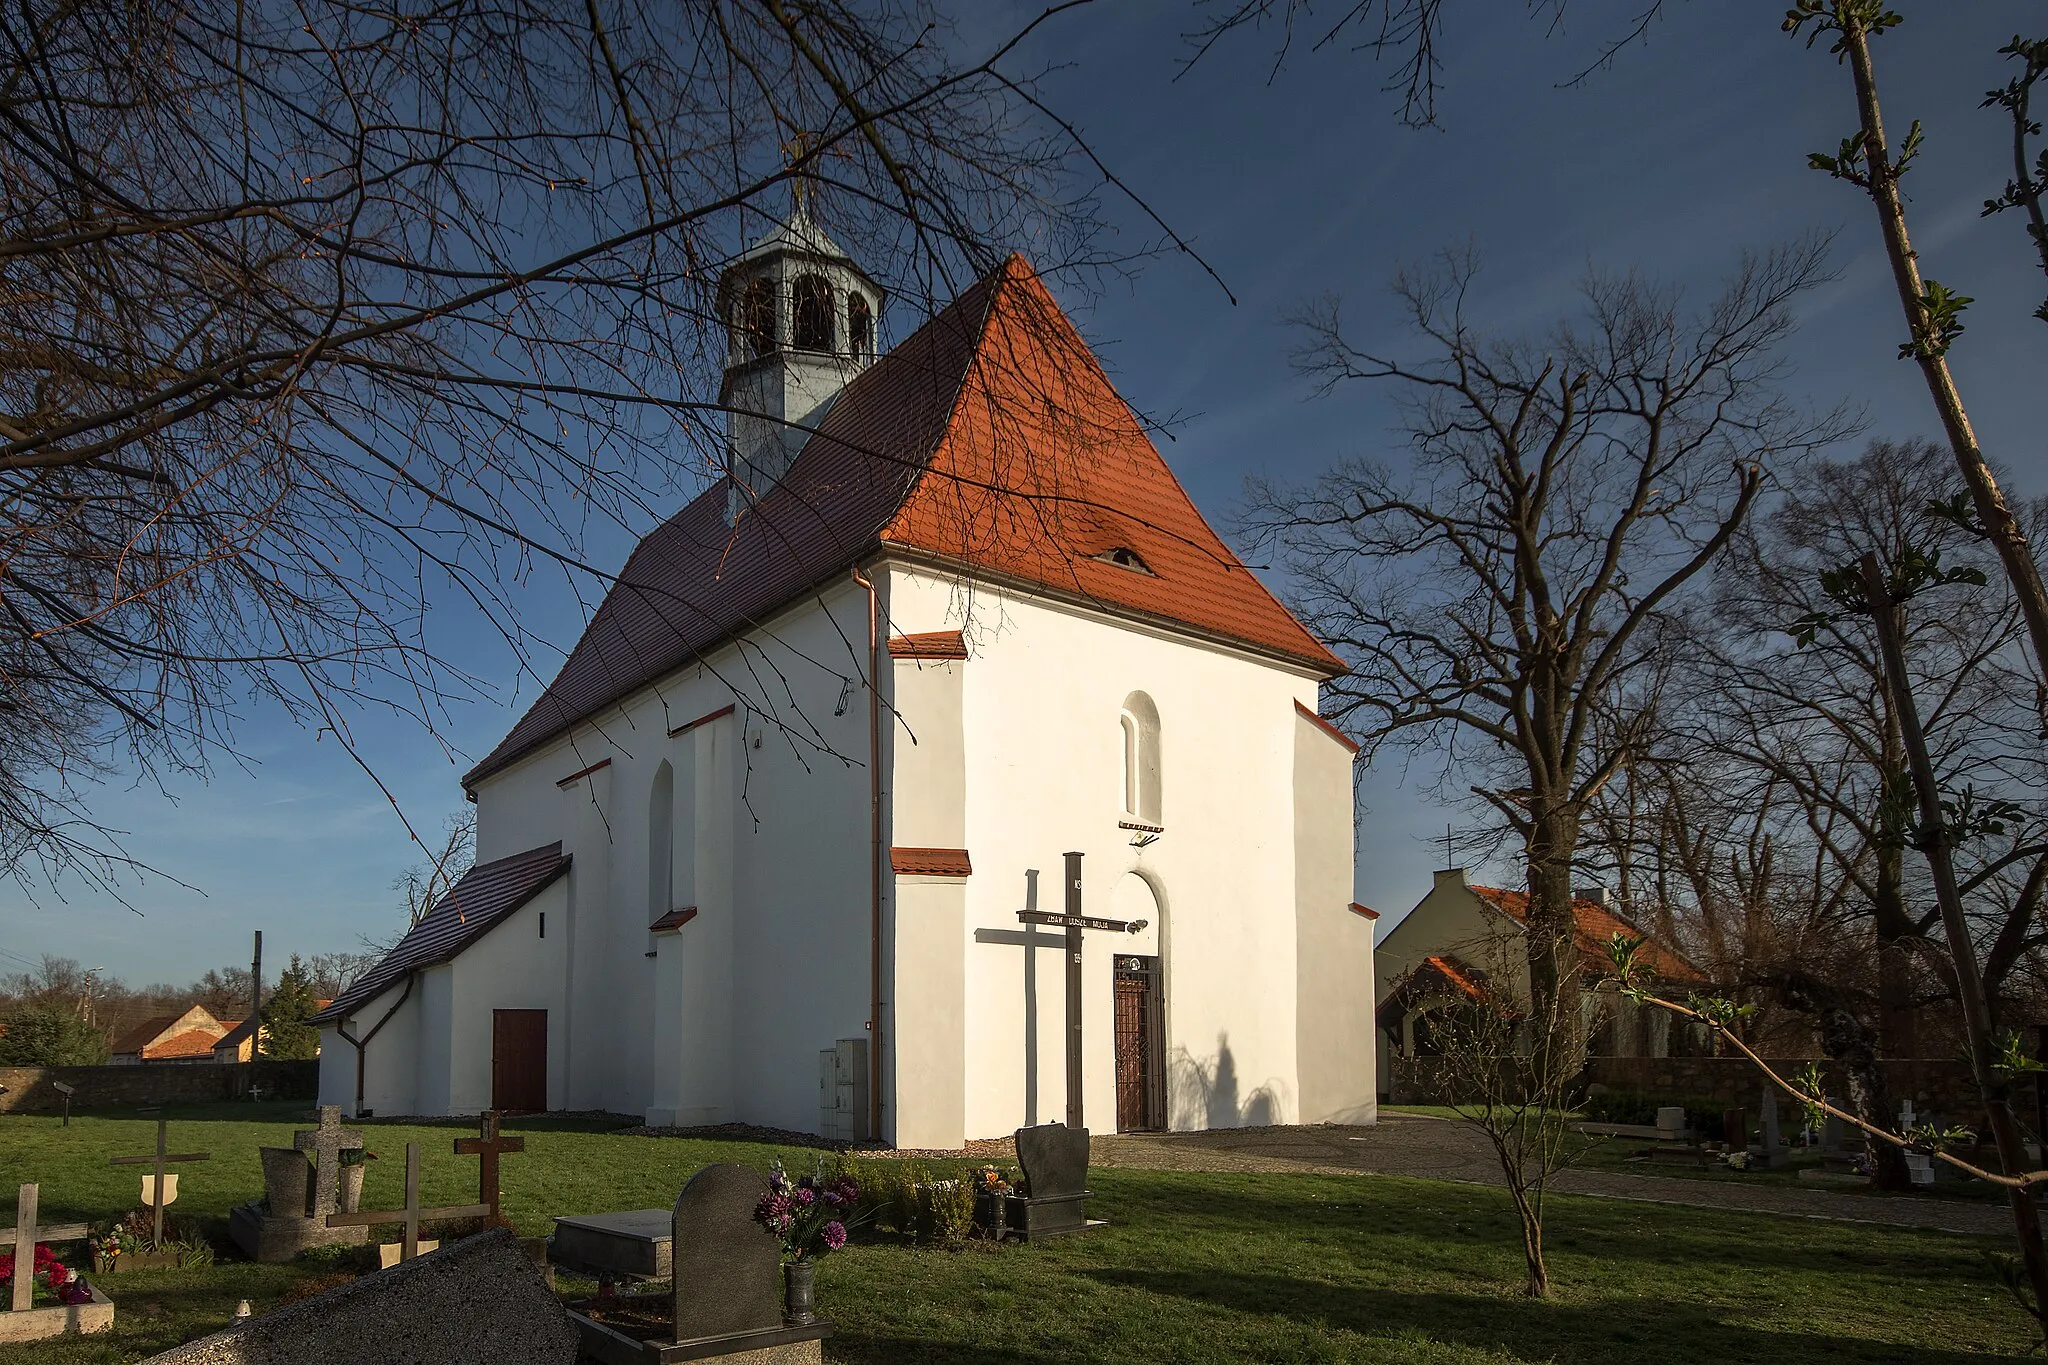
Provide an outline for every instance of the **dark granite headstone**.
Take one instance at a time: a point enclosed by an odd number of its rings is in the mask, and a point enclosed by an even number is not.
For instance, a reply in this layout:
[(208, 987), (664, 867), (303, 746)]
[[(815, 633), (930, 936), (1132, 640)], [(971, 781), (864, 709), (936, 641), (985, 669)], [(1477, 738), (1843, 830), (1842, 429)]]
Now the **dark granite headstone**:
[(1015, 1136), (1019, 1164), (1025, 1177), (1026, 1194), (1013, 1197), (1008, 1222), (1029, 1240), (1081, 1231), (1088, 1225), (1085, 1206), (1090, 1134), (1086, 1128), (1072, 1129), (1058, 1123), (1018, 1129)]
[(324, 1294), (267, 1313), (149, 1359), (146, 1365), (574, 1365), (579, 1351), (579, 1332), (511, 1231), (495, 1230), (455, 1243), (389, 1270), (365, 1276)]
[(735, 1164), (709, 1166), (693, 1177), (680, 1193), (673, 1210), (671, 1263), (674, 1277), (674, 1320), (676, 1342), (782, 1328), (781, 1241), (753, 1220), (754, 1209), (769, 1189), (765, 1175)]

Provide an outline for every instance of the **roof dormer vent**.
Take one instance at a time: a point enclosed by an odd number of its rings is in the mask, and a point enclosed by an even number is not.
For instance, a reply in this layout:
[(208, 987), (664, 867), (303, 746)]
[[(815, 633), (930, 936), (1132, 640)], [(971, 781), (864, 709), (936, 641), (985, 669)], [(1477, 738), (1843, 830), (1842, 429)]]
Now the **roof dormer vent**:
[(1092, 556), (1096, 560), (1150, 576), (1156, 576), (1140, 555), (1134, 550), (1126, 546), (1119, 546)]

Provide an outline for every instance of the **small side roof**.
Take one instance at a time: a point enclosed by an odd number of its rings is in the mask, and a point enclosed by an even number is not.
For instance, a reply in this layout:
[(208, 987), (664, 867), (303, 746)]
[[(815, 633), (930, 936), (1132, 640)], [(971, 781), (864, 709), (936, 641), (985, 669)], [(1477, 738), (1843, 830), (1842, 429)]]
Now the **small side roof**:
[(473, 867), (379, 962), (312, 1018), (314, 1023), (338, 1023), (354, 1009), (374, 998), (412, 971), (446, 962), (532, 899), (569, 869), (571, 858), (556, 842)]
[[(1667, 981), (1707, 982), (1708, 976), (1683, 956), (1611, 908), (1577, 896), (1572, 903), (1576, 945), (1581, 953), (1605, 961), (1608, 942), (1616, 932), (1632, 939), (1642, 939), (1638, 959), (1656, 976)], [(1489, 905), (1526, 927), (1529, 901), (1528, 893), (1475, 885), (1469, 889)]]

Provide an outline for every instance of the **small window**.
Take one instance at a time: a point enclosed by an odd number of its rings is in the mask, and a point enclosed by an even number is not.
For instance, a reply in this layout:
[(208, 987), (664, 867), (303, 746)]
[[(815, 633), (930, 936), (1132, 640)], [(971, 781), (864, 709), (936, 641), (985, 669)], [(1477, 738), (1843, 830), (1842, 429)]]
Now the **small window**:
[(808, 274), (797, 278), (793, 291), (793, 323), (792, 344), (796, 349), (829, 353), (833, 348), (833, 296), (829, 285), (820, 275)]
[(1153, 575), (1149, 566), (1137, 552), (1129, 547), (1119, 546), (1094, 556), (1097, 560), (1139, 573)]
[(766, 356), (776, 347), (777, 326), (775, 289), (772, 281), (764, 278), (752, 281), (746, 288), (742, 297), (737, 325), (747, 351), (754, 357)]
[(858, 293), (849, 293), (848, 300), (849, 335), (849, 350), (854, 357), (860, 359), (872, 358), (875, 346), (873, 316), (867, 300)]

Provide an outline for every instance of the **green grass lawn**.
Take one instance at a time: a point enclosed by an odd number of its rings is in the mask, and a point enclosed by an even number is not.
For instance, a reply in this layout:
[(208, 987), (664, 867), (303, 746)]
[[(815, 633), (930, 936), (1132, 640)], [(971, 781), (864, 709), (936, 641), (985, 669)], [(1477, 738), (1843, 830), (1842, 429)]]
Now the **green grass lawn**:
[[(1554, 1300), (1522, 1301), (1516, 1224), (1504, 1195), (1488, 1188), (1378, 1177), (1201, 1174), (1097, 1169), (1093, 1212), (1112, 1226), (1064, 1243), (945, 1252), (868, 1239), (820, 1266), (819, 1299), (840, 1330), (826, 1348), (833, 1361), (885, 1362), (1184, 1361), (1558, 1362), (1562, 1364), (1835, 1361), (1937, 1365), (2025, 1351), (2023, 1321), (1992, 1280), (1976, 1239), (1602, 1200), (1555, 1198), (1549, 1223)], [(528, 1139), (527, 1153), (505, 1159), (506, 1211), (525, 1232), (546, 1232), (549, 1215), (668, 1204), (689, 1173), (715, 1159), (766, 1166), (772, 1146), (612, 1135), (604, 1122), (560, 1119), (507, 1124)], [(0, 1349), (0, 1365), (130, 1361), (223, 1325), (241, 1297), (262, 1309), (337, 1272), (330, 1262), (266, 1267), (226, 1260), (204, 1271), (127, 1271), (104, 1282), (119, 1307), (112, 1335)], [(0, 1221), (11, 1220), (12, 1186), (39, 1178), (47, 1218), (106, 1220), (134, 1204), (139, 1171), (105, 1165), (108, 1155), (149, 1150), (154, 1124), (93, 1114), (62, 1130), (53, 1119), (0, 1115)], [(261, 1192), (256, 1146), (286, 1145), (302, 1111), (291, 1105), (226, 1105), (172, 1121), (173, 1147), (214, 1152), (212, 1163), (186, 1167), (178, 1210), (201, 1219), (223, 1244), (227, 1209)], [(463, 1127), (370, 1124), (366, 1206), (398, 1203), (404, 1141), (422, 1141), (428, 1199), (449, 1204), (473, 1198), (475, 1162), (449, 1151)], [(806, 1169), (815, 1153), (782, 1151), (792, 1169)]]

